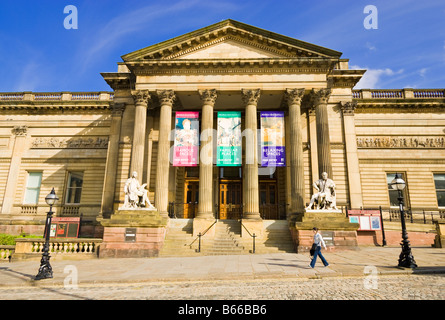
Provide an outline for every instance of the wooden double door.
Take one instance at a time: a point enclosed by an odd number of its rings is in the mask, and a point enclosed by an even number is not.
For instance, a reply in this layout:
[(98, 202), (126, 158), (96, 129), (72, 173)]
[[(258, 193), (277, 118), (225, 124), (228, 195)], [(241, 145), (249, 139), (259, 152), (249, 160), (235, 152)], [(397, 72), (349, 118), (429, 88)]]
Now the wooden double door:
[[(218, 212), (218, 219), (238, 219), (242, 218), (242, 205), (243, 201), (242, 196), (242, 180), (220, 180), (219, 187)], [(259, 181), (259, 204), (260, 214), (263, 219), (280, 219), (277, 189), (276, 181)], [(198, 209), (199, 195), (199, 181), (187, 181), (185, 185), (184, 218), (195, 218)]]
[(196, 215), (198, 209), (199, 195), (199, 181), (195, 180), (197, 181), (187, 181), (185, 184), (185, 197), (183, 207), (184, 211), (183, 212), (183, 218), (190, 219), (194, 218)]
[(242, 184), (240, 180), (220, 180), (219, 191), (219, 219), (240, 219), (242, 216)]

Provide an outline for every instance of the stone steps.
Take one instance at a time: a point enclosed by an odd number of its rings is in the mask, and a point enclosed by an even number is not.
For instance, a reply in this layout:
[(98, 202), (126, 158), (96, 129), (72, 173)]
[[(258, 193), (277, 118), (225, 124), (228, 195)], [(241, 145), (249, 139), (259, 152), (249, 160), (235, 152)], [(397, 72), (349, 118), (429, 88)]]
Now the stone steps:
[[(220, 220), (212, 227), (216, 229), (214, 237), (207, 237), (205, 234), (201, 239), (201, 252), (196, 252), (199, 245), (199, 240), (193, 236), (193, 219), (172, 219), (170, 226), (165, 239), (164, 245), (159, 256), (186, 256), (209, 255), (235, 255), (252, 253), (253, 247), (253, 242), (250, 236), (241, 237), (241, 223), (237, 220)], [(255, 238), (255, 253), (271, 253), (296, 252), (289, 229), (286, 221), (276, 220), (264, 220), (264, 226), (263, 237), (259, 237)]]

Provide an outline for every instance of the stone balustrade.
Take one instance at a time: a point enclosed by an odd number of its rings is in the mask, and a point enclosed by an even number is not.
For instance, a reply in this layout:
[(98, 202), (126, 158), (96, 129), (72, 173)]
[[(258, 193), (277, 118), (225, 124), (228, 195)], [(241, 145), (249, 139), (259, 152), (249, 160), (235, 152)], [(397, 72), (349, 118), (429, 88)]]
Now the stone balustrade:
[[(73, 239), (50, 239), (49, 250), (52, 259), (82, 259), (97, 258), (99, 246), (102, 242), (102, 239), (90, 238), (77, 238)], [(16, 239), (16, 243), (15, 252), (11, 259), (15, 260), (29, 259), (36, 258), (40, 258), (43, 250), (45, 240), (43, 239)]]
[(3, 261), (9, 261), (9, 259), (13, 254), (15, 250), (15, 246), (7, 245), (1, 245), (0, 248), (0, 262)]
[(352, 95), (354, 99), (410, 99), (422, 99), (445, 98), (445, 89), (362, 89), (358, 90), (353, 90)]
[(0, 92), (0, 101), (112, 101), (114, 97), (114, 92)]

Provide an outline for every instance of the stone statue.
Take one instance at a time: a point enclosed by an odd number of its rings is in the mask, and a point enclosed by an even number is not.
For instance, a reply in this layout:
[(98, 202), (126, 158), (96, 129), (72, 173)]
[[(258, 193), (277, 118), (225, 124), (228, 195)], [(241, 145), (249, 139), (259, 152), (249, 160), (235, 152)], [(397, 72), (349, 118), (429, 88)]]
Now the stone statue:
[(148, 209), (156, 209), (150, 202), (148, 196), (148, 190), (145, 190), (146, 184), (141, 185), (137, 179), (138, 175), (135, 170), (132, 175), (126, 182), (124, 187), (125, 197), (124, 205), (120, 209), (139, 209), (143, 208)]
[(338, 210), (336, 203), (335, 183), (330, 178), (329, 180), (326, 172), (322, 172), (322, 178), (314, 182), (313, 186), (318, 192), (313, 195), (309, 204), (306, 210), (311, 210), (316, 202), (316, 210)]

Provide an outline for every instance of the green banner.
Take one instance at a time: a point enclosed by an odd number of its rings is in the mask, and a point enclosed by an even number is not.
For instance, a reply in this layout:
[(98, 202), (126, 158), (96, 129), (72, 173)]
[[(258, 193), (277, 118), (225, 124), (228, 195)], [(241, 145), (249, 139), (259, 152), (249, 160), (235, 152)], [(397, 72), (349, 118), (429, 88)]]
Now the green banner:
[(218, 125), (217, 134), (217, 166), (241, 166), (242, 151), (241, 120), (241, 112), (233, 111), (228, 111), (226, 112), (218, 112), (217, 125)]

